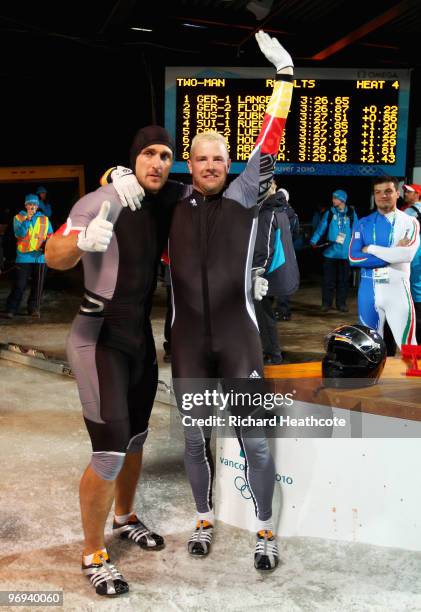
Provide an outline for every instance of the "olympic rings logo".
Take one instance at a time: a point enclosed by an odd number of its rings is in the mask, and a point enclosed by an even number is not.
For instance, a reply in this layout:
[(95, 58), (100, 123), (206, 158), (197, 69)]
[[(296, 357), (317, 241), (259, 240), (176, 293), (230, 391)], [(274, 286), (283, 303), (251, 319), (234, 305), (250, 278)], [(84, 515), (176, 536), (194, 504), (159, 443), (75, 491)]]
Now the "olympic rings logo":
[(374, 167), (367, 167), (361, 166), (360, 169), (361, 174), (364, 175), (369, 175), (367, 176), (373, 175), (378, 173), (378, 169), (377, 169)]
[(250, 497), (252, 497), (249, 487), (246, 482), (244, 478), (240, 476), (237, 476), (234, 481), (235, 488), (239, 491), (242, 497), (247, 500), (252, 498)]

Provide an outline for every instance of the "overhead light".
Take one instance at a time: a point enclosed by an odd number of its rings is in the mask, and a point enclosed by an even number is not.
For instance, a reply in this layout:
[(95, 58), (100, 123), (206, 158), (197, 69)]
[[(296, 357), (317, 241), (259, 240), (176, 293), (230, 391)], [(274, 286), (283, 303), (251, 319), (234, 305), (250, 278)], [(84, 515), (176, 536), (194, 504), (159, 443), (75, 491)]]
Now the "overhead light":
[(251, 0), (246, 6), (245, 8), (254, 14), (257, 20), (260, 21), (267, 17), (270, 12), (273, 2), (273, 0)]
[(188, 27), (200, 29), (207, 29), (207, 26), (195, 24), (187, 23), (183, 23), (182, 25), (186, 27)]
[(148, 28), (138, 27), (131, 27), (132, 30), (147, 32), (152, 32), (153, 30)]

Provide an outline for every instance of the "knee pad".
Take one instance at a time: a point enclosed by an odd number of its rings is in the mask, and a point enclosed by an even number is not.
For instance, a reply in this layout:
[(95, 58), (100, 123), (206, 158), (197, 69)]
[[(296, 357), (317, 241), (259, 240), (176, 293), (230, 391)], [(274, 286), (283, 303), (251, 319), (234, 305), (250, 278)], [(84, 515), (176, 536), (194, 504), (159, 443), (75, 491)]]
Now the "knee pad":
[(141, 451), (148, 434), (148, 429), (145, 430), (145, 431), (135, 435), (130, 440), (127, 447), (127, 452), (133, 453)]
[(125, 453), (109, 452), (92, 452), (91, 465), (95, 473), (104, 480), (112, 481), (116, 479), (123, 465), (125, 457)]

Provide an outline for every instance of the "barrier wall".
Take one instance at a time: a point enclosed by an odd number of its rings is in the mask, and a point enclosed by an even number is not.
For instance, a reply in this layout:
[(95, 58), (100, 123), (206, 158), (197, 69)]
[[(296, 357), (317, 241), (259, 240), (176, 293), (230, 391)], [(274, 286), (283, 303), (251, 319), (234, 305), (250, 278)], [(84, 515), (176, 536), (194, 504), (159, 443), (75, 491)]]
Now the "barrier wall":
[[(421, 551), (421, 444), (418, 438), (399, 439), (298, 439), (269, 439), (276, 466), (276, 477), (274, 499), (274, 517), (277, 533), (281, 536), (308, 536), (366, 543)], [(244, 476), (244, 462), (237, 439), (226, 438), (217, 440), (216, 513), (218, 520), (255, 532), (254, 507)]]

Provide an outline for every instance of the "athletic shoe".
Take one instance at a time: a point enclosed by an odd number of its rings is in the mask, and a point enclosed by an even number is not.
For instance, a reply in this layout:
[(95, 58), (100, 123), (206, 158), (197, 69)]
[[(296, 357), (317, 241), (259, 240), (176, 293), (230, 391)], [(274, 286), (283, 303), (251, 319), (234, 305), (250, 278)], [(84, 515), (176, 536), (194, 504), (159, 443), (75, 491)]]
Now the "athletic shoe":
[(275, 538), (273, 535), (272, 531), (261, 530), (257, 534), (257, 538), (254, 559), (254, 565), (257, 570), (272, 570), (276, 568), (278, 564), (279, 558), (278, 550)]
[(209, 553), (213, 535), (213, 528), (212, 524), (205, 520), (202, 520), (197, 522), (196, 528), (187, 544), (188, 551), (192, 556), (199, 557), (205, 556)]
[(337, 306), (337, 309), (338, 311), (346, 313), (349, 312), (349, 308), (345, 305), (340, 305), (342, 306)]
[(291, 318), (291, 314), (289, 313), (284, 313), (280, 311), (274, 311), (275, 319), (278, 321), (289, 321)]
[(283, 359), (282, 354), (279, 355), (267, 354), (264, 357), (264, 365), (279, 365), (283, 363)]
[(114, 520), (113, 527), (113, 533), (120, 536), (122, 538), (132, 540), (142, 548), (149, 550), (160, 550), (165, 547), (164, 538), (148, 529), (138, 518), (135, 514), (132, 514), (126, 524), (121, 525)]
[(87, 566), (82, 562), (82, 573), (87, 576), (94, 587), (98, 595), (110, 597), (116, 597), (129, 591), (129, 587), (123, 576), (119, 573), (115, 566), (111, 564), (110, 559), (107, 552), (101, 550), (94, 553), (93, 562)]
[(332, 306), (322, 305), (321, 310), (321, 312), (326, 312), (330, 311), (331, 307)]

